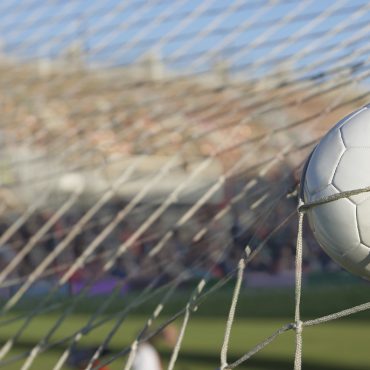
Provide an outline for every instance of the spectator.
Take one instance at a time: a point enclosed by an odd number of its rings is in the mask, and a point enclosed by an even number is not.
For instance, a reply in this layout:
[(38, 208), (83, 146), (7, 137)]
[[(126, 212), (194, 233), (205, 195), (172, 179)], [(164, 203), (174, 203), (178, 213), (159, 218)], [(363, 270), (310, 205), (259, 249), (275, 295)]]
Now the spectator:
[[(132, 370), (163, 370), (159, 354), (155, 348), (153, 343), (149, 342), (144, 342), (139, 345), (135, 358), (133, 365)], [(173, 325), (169, 325), (159, 334), (158, 339), (161, 339), (167, 346), (172, 347), (175, 345), (178, 335), (177, 330)]]
[[(72, 348), (69, 356), (67, 361), (67, 365), (73, 369), (83, 370), (87, 367), (91, 359), (96, 352), (97, 348), (83, 348), (85, 349)], [(108, 366), (101, 365), (99, 368), (100, 362), (98, 359), (93, 362), (93, 367), (99, 370), (110, 370)], [(103, 350), (101, 354), (103, 356), (111, 352), (108, 350)]]
[(139, 345), (135, 358), (132, 369), (135, 370), (162, 370), (162, 367), (159, 355), (158, 353), (152, 344), (148, 342), (146, 342)]

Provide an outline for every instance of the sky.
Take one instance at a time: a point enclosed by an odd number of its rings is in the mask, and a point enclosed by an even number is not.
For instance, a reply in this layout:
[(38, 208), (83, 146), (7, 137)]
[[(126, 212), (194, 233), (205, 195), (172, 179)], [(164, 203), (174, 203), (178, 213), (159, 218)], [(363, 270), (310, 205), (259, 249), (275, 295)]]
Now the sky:
[(246, 70), (250, 73), (263, 74), (279, 65), (292, 64), (298, 69), (318, 61), (327, 55), (328, 62), (315, 70), (327, 68), (353, 53), (359, 53), (353, 61), (360, 62), (368, 57), (366, 28), (370, 23), (370, 10), (366, 0), (234, 0), (230, 1), (214, 0), (197, 1), (193, 0), (140, 0), (126, 1), (110, 0), (104, 1), (74, 0), (4, 0), (0, 4), (0, 45), (3, 53), (23, 60), (36, 59), (54, 59), (63, 55), (74, 45), (80, 45), (87, 65), (110, 67), (135, 63), (150, 54), (162, 59), (166, 67), (179, 72), (183, 70), (198, 72), (206, 71), (219, 61), (227, 61), (228, 68), (237, 72)]

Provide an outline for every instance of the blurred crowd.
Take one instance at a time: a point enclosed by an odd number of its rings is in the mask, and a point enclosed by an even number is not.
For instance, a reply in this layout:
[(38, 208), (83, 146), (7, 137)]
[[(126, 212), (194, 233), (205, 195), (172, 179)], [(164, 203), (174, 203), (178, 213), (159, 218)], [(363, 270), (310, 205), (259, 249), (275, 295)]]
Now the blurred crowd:
[[(96, 283), (91, 287), (93, 293), (103, 293), (113, 289), (117, 281), (126, 281), (122, 289), (139, 286), (155, 279), (167, 280), (177, 276), (180, 272), (196, 278), (208, 273), (211, 278), (220, 279), (236, 267), (247, 246), (253, 251), (263, 245), (259, 253), (255, 255), (248, 265), (245, 282), (255, 285), (280, 281), (281, 277), (285, 276), (287, 284), (293, 278), (295, 266), (296, 217), (292, 217), (279, 231), (274, 231), (277, 225), (287, 218), (294, 208), (295, 202), (288, 201), (275, 208), (269, 219), (260, 218), (258, 214), (236, 211), (220, 220), (215, 217), (223, 205), (206, 205), (181, 227), (173, 228), (174, 220), (179, 219), (184, 212), (184, 206), (174, 207), (137, 238), (135, 234), (145, 219), (156, 207), (145, 205), (138, 208), (129, 219), (121, 222), (96, 244), (91, 255), (84, 259), (84, 263), (69, 274), (65, 289), (72, 294), (78, 292), (90, 281), (95, 279)], [(27, 245), (32, 245), (30, 252), (25, 254), (14, 269), (7, 274), (6, 286), (13, 289), (30, 275), (48, 255), (65, 243), (63, 249), (44, 271), (38, 280), (39, 287), (60, 279), (83, 254), (111, 224), (117, 214), (126, 204), (118, 201), (106, 205), (85, 224), (79, 227), (73, 238), (67, 239), (74, 232), (86, 210), (82, 207), (76, 207), (60, 217), (55, 217), (55, 213), (50, 210), (36, 211), (22, 219), (20, 214), (14, 213), (1, 218), (0, 225), (3, 244), (0, 249), (0, 272), (4, 270)], [(305, 234), (304, 272), (321, 271), (337, 268), (316, 243), (307, 227)], [(117, 255), (116, 251), (124, 245), (128, 246), (121, 255)], [(110, 261), (114, 261), (113, 265), (104, 272), (104, 265)], [(38, 236), (49, 222), (50, 226)], [(150, 254), (154, 249), (158, 252)]]

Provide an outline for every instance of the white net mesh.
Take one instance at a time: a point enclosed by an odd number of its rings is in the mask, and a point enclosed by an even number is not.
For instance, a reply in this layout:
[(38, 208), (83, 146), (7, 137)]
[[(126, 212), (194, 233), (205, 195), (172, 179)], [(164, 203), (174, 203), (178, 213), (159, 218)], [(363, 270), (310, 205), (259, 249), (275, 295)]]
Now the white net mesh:
[[(168, 370), (176, 367), (194, 312), (235, 278), (235, 289), (221, 305), (230, 307), (228, 317), (222, 317), (226, 327), (218, 365), (223, 370), (237, 368), (287, 330), (295, 330), (297, 338), (295, 369), (301, 369), (302, 329), (370, 308), (368, 303), (317, 319), (301, 321), (300, 310), (302, 259), (311, 260), (302, 249), (303, 215), (300, 211), (298, 241), (296, 249), (296, 187), (303, 162), (324, 132), (341, 117), (368, 101), (369, 5), (368, 1), (302, 1), (282, 0), (260, 1), (129, 1), (3, 1), (0, 5), (1, 56), (0, 64), (1, 123), (0, 128), (1, 220), (0, 253), (1, 325), (4, 330), (0, 352), (0, 367), (8, 369), (67, 368), (99, 369), (106, 365), (114, 369), (134, 369), (139, 347), (176, 322), (179, 328), (168, 358)], [(243, 282), (252, 282), (254, 276), (267, 279), (263, 269), (296, 272), (287, 279), (296, 286), (295, 318), (244, 354), (229, 360), (228, 349)], [(123, 344), (117, 340), (126, 322), (144, 307), (150, 314)], [(84, 316), (74, 319), (82, 306), (90, 305)], [(87, 349), (83, 340), (94, 337), (94, 346)], [(181, 291), (181, 306), (171, 304)], [(25, 346), (30, 331), (38, 334)]]

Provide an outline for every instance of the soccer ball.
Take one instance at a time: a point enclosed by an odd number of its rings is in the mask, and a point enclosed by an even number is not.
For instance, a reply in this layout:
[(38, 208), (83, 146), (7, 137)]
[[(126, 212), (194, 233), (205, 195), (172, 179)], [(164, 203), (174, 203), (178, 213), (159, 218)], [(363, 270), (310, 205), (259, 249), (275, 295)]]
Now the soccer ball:
[[(310, 203), (341, 192), (363, 188), (370, 186), (370, 104), (350, 114), (334, 126), (323, 138), (311, 154), (306, 164), (302, 177), (302, 196), (305, 203)], [(307, 211), (310, 226), (319, 244), (329, 256), (347, 270), (366, 279), (370, 279), (370, 192), (365, 192), (358, 195), (340, 199), (311, 208)]]

